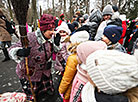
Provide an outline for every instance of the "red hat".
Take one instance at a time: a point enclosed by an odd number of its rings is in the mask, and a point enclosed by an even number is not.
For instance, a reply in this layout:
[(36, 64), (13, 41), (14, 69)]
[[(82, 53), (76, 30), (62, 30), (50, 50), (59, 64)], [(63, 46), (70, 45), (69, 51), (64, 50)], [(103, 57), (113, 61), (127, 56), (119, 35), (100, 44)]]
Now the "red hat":
[(47, 14), (43, 14), (40, 19), (40, 29), (41, 31), (50, 30), (51, 28), (55, 28), (55, 20), (54, 22), (55, 18), (51, 15)]
[(60, 13), (60, 18), (63, 18), (64, 16), (63, 12), (61, 15)]

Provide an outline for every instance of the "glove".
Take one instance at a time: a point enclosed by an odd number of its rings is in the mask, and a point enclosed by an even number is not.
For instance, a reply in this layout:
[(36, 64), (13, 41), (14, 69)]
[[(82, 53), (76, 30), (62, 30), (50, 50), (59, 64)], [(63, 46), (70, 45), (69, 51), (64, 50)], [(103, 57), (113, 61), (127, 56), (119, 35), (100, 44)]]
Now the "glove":
[(54, 42), (56, 46), (59, 46), (60, 45), (60, 41), (61, 37), (59, 33), (57, 33), (55, 38), (54, 36)]
[(17, 51), (17, 56), (22, 57), (28, 57), (30, 54), (31, 47), (26, 48), (20, 49)]

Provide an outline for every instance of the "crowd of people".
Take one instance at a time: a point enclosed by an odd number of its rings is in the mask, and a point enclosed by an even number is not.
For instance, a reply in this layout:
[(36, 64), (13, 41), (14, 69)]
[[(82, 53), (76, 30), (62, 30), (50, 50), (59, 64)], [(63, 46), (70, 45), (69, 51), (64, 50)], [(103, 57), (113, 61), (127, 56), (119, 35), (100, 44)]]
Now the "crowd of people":
[[(28, 59), (29, 76), (30, 76), (34, 91), (37, 102), (49, 102), (46, 100), (51, 100), (46, 96), (52, 96), (56, 91), (58, 91), (61, 97), (63, 102), (138, 102), (138, 49), (137, 51), (138, 46), (137, 41), (138, 43), (138, 17), (134, 20), (130, 21), (127, 20), (125, 15), (120, 14), (117, 7), (108, 4), (104, 8), (102, 12), (97, 9), (93, 9), (90, 14), (91, 15), (86, 14), (82, 15), (80, 11), (77, 11), (70, 22), (65, 20), (65, 16), (62, 12), (59, 19), (49, 14), (43, 14), (40, 19), (39, 22), (40, 27), (36, 31), (32, 32), (28, 32), (27, 35), (29, 41), (29, 45), (27, 48), (23, 48), (20, 41), (10, 47), (8, 51), (3, 48), (3, 52), (5, 51), (9, 52), (10, 57), (17, 62), (16, 72), (19, 78), (22, 85), (23, 92), (27, 95), (27, 100), (33, 100), (30, 83), (27, 75), (25, 61), (25, 57), (29, 58)], [(62, 77), (57, 90), (54, 89), (53, 84), (51, 72), (51, 67), (54, 67)], [(4, 33), (0, 30), (0, 40), (4, 45), (5, 40), (1, 36), (9, 32)], [(48, 99), (42, 101), (42, 96)], [(10, 35), (9, 37), (10, 39), (5, 41), (8, 42), (11, 41)], [(0, 29), (4, 29), (0, 25)], [(2, 21), (1, 17), (0, 19), (1, 23)]]

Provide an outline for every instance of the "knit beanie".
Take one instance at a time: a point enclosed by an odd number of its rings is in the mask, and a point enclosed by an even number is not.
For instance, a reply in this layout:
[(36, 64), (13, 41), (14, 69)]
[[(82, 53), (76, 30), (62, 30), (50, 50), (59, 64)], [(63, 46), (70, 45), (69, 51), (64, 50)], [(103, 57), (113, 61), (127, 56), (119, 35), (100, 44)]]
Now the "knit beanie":
[(107, 14), (113, 15), (113, 11), (112, 6), (108, 4), (108, 5), (105, 6), (103, 10), (103, 16)]
[(69, 29), (70, 29), (71, 32), (74, 32), (75, 30), (75, 28), (74, 30), (75, 26), (71, 24), (67, 24)]
[(102, 41), (86, 41), (88, 42), (84, 42), (78, 45), (77, 50), (77, 54), (79, 58), (82, 62), (83, 63), (85, 64), (86, 63), (86, 59), (89, 55), (97, 50), (106, 50), (107, 49), (107, 45)]
[(124, 53), (114, 50), (98, 50), (88, 56), (86, 62), (86, 69), (89, 75), (92, 80), (101, 91), (107, 94), (115, 94), (124, 92), (131, 88), (136, 87), (138, 84), (138, 62), (135, 56)]
[(76, 32), (72, 35), (71, 35), (70, 39), (71, 43), (80, 43), (86, 41), (88, 41), (90, 36), (88, 32), (86, 31), (80, 31)]
[(41, 31), (50, 30), (51, 28), (55, 28), (55, 21), (53, 20), (55, 20), (53, 16), (48, 14), (43, 14), (41, 18), (40, 19), (40, 29)]
[(68, 36), (71, 32), (67, 24), (65, 24), (67, 23), (63, 21), (60, 26), (57, 27), (57, 33), (60, 33), (58, 32), (62, 30), (68, 33)]
[(73, 27), (78, 27), (79, 25), (77, 21), (75, 21), (71, 24), (75, 26)]
[(109, 39), (112, 43), (113, 44), (117, 43), (120, 39), (121, 37), (123, 28), (118, 26), (108, 25), (109, 26), (105, 27), (103, 34), (104, 35)]

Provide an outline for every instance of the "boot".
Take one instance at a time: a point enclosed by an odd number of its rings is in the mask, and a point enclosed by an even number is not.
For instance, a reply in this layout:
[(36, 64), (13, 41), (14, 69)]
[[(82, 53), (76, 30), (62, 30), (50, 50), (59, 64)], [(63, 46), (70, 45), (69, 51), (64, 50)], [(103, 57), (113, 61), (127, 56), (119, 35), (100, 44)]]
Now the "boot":
[(10, 59), (7, 49), (5, 48), (6, 49), (2, 49), (5, 57), (5, 59), (1, 61), (4, 62), (10, 60)]

